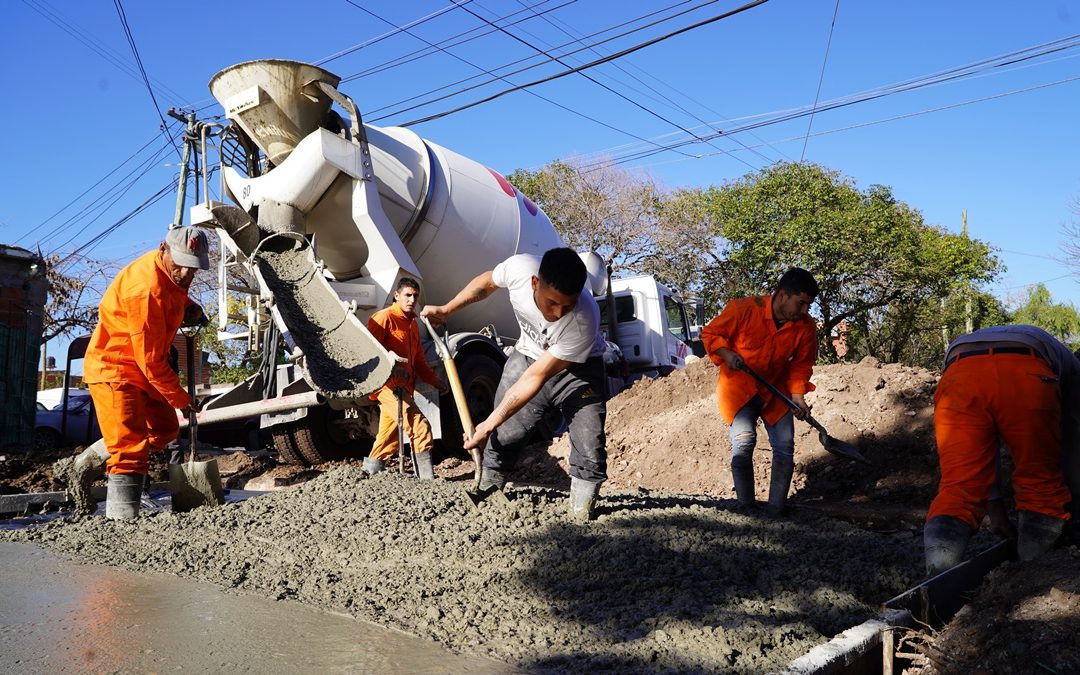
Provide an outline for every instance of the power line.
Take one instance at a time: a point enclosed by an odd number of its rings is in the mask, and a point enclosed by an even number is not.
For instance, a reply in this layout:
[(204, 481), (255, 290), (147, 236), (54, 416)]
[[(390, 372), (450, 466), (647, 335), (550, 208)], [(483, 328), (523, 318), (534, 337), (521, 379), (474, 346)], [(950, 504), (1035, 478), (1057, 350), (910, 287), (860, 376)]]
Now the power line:
[[(441, 51), (439, 47), (447, 49), (468, 43), (495, 32), (495, 30), (485, 30), (481, 27), (474, 27), (453, 35), (438, 42), (432, 47), (419, 49), (370, 67), (365, 70), (343, 77), (341, 82), (346, 83), (395, 68), (429, 56)], [(508, 21), (506, 25), (516, 25), (538, 16), (544, 15), (561, 9), (577, 2), (577, 0), (567, 0), (560, 4), (545, 9), (541, 12), (534, 14), (515, 21)], [(542, 0), (524, 10), (519, 10), (498, 18), (496, 21), (505, 21), (534, 8), (547, 4), (553, 0)], [(471, 37), (459, 40), (458, 39), (473, 33), (477, 33)]]
[(157, 101), (134, 40), (122, 5), (121, 0), (114, 0), (114, 5), (118, 13), (123, 30), (133, 54), (140, 74), (153, 103), (155, 112), (158, 116), (162, 124), (161, 130), (169, 139), (179, 159), (180, 151), (170, 131), (169, 126), (160, 111), (160, 106)]
[[(402, 27), (395, 27), (395, 29), (338, 52), (332, 55), (315, 62), (315, 65), (321, 66), (332, 61), (377, 43), (399, 33), (422, 24), (457, 8), (455, 5), (450, 5), (411, 22)], [(462, 0), (464, 4), (473, 0)]]
[[(577, 74), (600, 87), (626, 101), (638, 108), (668, 124), (677, 128), (685, 133), (696, 136), (693, 132), (649, 109), (625, 95), (602, 83), (586, 73), (579, 71)], [(524, 45), (564, 66), (570, 66), (566, 62), (505, 29), (494, 25), (485, 18), (467, 8), (461, 7), (471, 15), (498, 29), (502, 33)], [(456, 3), (458, 0), (450, 0)]]
[(170, 180), (165, 186), (115, 223), (75, 249), (57, 263), (57, 266), (64, 264), (67, 260), (91, 250), (98, 245), (121, 226), (169, 193), (177, 188), (175, 181)]
[[(982, 61), (926, 76), (836, 99), (815, 107), (808, 106), (744, 118), (758, 120), (719, 132), (724, 135), (730, 135), (804, 117), (816, 111), (832, 110), (891, 95), (942, 84), (1033, 59), (1080, 46), (1076, 40), (1080, 35), (1074, 35)], [(624, 154), (615, 163), (619, 164), (651, 156), (664, 150), (644, 149)], [(699, 141), (695, 139), (684, 139), (666, 145), (664, 149), (676, 149)], [(1057, 83), (1069, 82), (1076, 78), (1070, 78)], [(607, 159), (596, 164), (608, 164)], [(1062, 44), (1070, 40), (1072, 44)]]
[[(43, 0), (23, 0), (24, 4), (58, 27), (63, 31), (122, 72), (137, 81), (141, 81), (141, 77), (130, 65), (95, 38), (80, 29)], [(179, 101), (182, 97), (162, 83), (155, 81), (157, 88), (164, 91)]]
[[(700, 117), (647, 83), (616, 62), (612, 66), (659, 97), (658, 99), (630, 85), (620, 82), (617, 78), (611, 77), (611, 79), (634, 91), (660, 103), (664, 104), (694, 119), (706, 127), (714, 130), (718, 130)], [(574, 34), (564, 22), (562, 26), (558, 25), (554, 20), (544, 17), (544, 21), (569, 37), (574, 38)], [(628, 65), (634, 66), (637, 70), (650, 77), (656, 78), (637, 66), (628, 61)], [(773, 161), (754, 149), (752, 152), (767, 162)], [(679, 95), (689, 99), (686, 94), (673, 87), (669, 87)], [(740, 139), (731, 139), (744, 148), (750, 150)], [(598, 55), (603, 55), (598, 49), (589, 47), (590, 51)], [(710, 141), (709, 145), (719, 151), (725, 151)], [(756, 167), (744, 161), (751, 169), (756, 169)], [(583, 43), (583, 40), (575, 39), (579, 43)], [(519, 4), (524, 4), (522, 0), (518, 0)], [(734, 159), (742, 160), (732, 155)]]
[[(706, 0), (697, 5), (669, 16), (645, 24), (566, 52), (562, 56), (567, 57), (645, 30), (718, 2), (720, 0)], [(561, 49), (655, 16), (686, 3), (684, 1), (645, 14), (595, 32), (578, 40), (565, 43), (553, 49)], [(397, 110), (374, 119), (375, 121), (406, 112), (480, 88), (496, 81), (492, 79), (465, 87), (444, 95), (424, 101), (415, 105)], [(476, 79), (476, 76), (471, 76), (369, 111), (373, 115), (397, 105), (410, 102), (427, 95)], [(549, 63), (551, 59), (547, 59), (517, 69), (495, 77), (499, 79), (519, 74)], [(494, 69), (499, 70), (512, 67), (534, 59), (534, 55), (507, 63)]]
[(407, 127), (442, 118), (491, 101), (508, 94), (562, 78), (617, 59), (681, 34), (732, 16), (765, 3), (769, 0), (752, 0), (752, 2), (727, 12), (709, 18), (638, 44), (616, 53), (573, 68), (568, 69), (550, 76), (508, 89), (446, 111), (415, 120), (400, 124), (400, 126)]
[[(601, 125), (609, 129), (643, 142), (649, 142), (645, 138), (596, 119), (569, 107), (554, 101), (532, 91), (528, 91), (529, 94), (565, 111)], [(350, 0), (345, 1), (373, 17), (394, 27), (392, 22)], [(493, 73), (476, 64), (453, 53), (446, 51), (447, 55), (488, 74)], [(403, 30), (409, 35), (442, 51), (446, 50), (407, 30)], [(508, 85), (514, 83), (507, 81)]]
[[(840, 0), (836, 0), (834, 11), (828, 35), (826, 48), (818, 81), (813, 107), (815, 110), (818, 105), (827, 63), (839, 8)], [(800, 162), (804, 161), (807, 146), (814, 118), (813, 112), (809, 118), (807, 130), (803, 145), (802, 152), (800, 156)]]
[(16, 244), (28, 237), (62, 213), (120, 169), (144, 150), (155, 140), (159, 138), (160, 134), (156, 132), (151, 139), (126, 159), (81, 193), (40, 223), (34, 226), (15, 241)]

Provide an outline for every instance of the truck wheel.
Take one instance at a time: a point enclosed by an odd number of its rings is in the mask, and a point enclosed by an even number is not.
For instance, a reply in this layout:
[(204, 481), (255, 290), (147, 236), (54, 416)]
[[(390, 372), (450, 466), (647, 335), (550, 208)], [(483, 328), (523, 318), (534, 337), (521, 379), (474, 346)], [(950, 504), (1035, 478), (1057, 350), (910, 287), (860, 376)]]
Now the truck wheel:
[[(472, 420), (476, 424), (487, 418), (495, 407), (495, 399), (502, 372), (502, 365), (487, 355), (476, 353), (462, 356), (456, 365)], [(442, 445), (446, 451), (454, 454), (463, 453), (463, 428), (451, 393), (440, 398), (443, 423)]]
[(277, 425), (272, 428), (272, 434), (273, 444), (280, 461), (285, 464), (304, 466), (308, 466), (308, 463), (299, 452), (296, 447), (287, 425)]
[(348, 458), (362, 458), (371, 451), (372, 439), (351, 439), (348, 432), (351, 423), (345, 422), (344, 411), (335, 410), (324, 404), (309, 408), (306, 416), (288, 425), (295, 448), (307, 463), (313, 465)]

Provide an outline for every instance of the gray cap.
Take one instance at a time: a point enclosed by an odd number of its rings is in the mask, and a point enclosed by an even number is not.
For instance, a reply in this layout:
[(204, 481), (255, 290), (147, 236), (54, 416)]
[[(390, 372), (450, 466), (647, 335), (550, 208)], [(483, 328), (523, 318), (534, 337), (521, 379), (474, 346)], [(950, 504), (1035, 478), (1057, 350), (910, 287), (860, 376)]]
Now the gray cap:
[(199, 228), (189, 226), (170, 229), (165, 239), (173, 261), (178, 266), (205, 270), (209, 268), (209, 259), (208, 254), (209, 246), (206, 232)]

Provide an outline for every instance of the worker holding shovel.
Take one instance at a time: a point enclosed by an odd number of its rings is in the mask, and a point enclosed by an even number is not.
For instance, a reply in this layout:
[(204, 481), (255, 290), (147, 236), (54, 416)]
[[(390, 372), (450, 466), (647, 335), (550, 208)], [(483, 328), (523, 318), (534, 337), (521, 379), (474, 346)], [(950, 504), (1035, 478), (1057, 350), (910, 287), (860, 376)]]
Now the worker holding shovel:
[[(717, 395), (721, 417), (729, 424), (732, 447), (731, 469), (738, 504), (744, 509), (755, 505), (755, 489), (752, 454), (756, 444), (756, 424), (760, 417), (764, 422), (773, 453), (768, 508), (776, 516), (784, 513), (794, 467), (794, 416), (805, 419), (810, 413), (803, 394), (815, 389), (810, 380), (817, 353), (816, 324), (807, 311), (819, 292), (818, 283), (808, 271), (793, 267), (782, 276), (774, 293), (737, 299), (731, 302), (702, 330), (702, 341), (708, 355), (719, 368)], [(751, 371), (780, 389), (795, 406), (796, 412), (769, 387), (762, 385)]]
[(434, 479), (431, 451), (433, 440), (430, 424), (416, 406), (414, 396), (417, 376), (443, 393), (449, 389), (428, 364), (419, 339), (419, 330), (414, 310), (419, 294), (419, 284), (411, 278), (402, 278), (397, 286), (390, 306), (373, 314), (368, 321), (368, 330), (382, 345), (404, 359), (395, 366), (390, 378), (371, 398), (378, 401), (380, 406), (380, 424), (370, 455), (363, 460), (363, 471), (370, 475), (382, 471), (387, 460), (400, 450), (402, 428), (407, 433), (412, 443), (417, 474), (420, 479)]
[[(934, 576), (961, 562), (969, 539), (988, 511), (988, 500), (997, 475), (996, 460), (1000, 442), (1006, 445), (1015, 465), (1011, 480), (1018, 515), (1017, 550), (1020, 560), (1030, 560), (1053, 547), (1071, 516), (1078, 516), (1077, 503), (1069, 490), (1080, 491), (1077, 464), (1077, 423), (1080, 419), (1080, 362), (1066, 346), (1042, 329), (1027, 324), (986, 327), (955, 339), (947, 348), (943, 372), (935, 394), (935, 435), (941, 475), (938, 492), (930, 507), (923, 533), (927, 573)], [(1009, 529), (1001, 514), (990, 514), (996, 529)]]
[(571, 248), (554, 248), (539, 256), (527, 254), (514, 255), (490, 270), (478, 275), (446, 305), (424, 307), (420, 315), (440, 323), (465, 306), (485, 299), (500, 288), (508, 288), (510, 301), (522, 332), (505, 366), (497, 390), (497, 405), (488, 417), (476, 425), (472, 435), (465, 439), (465, 449), (485, 448), (479, 489), (482, 496), (504, 488), (508, 471), (514, 467), (529, 435), (550, 409), (557, 409), (569, 423), (571, 488), (570, 493), (570, 515), (577, 521), (591, 520), (598, 491), (606, 476), (606, 442), (604, 424), (606, 413), (606, 378), (603, 361), (606, 343), (599, 329), (599, 308), (589, 292), (583, 292), (588, 275), (583, 261)]
[(207, 234), (202, 230), (191, 226), (171, 229), (157, 250), (145, 254), (124, 268), (109, 286), (100, 303), (98, 322), (84, 356), (84, 381), (88, 383), (108, 455), (106, 465), (107, 480), (106, 517), (114, 519), (132, 519), (137, 515), (151, 451), (162, 451), (180, 432), (175, 408), (189, 413), (193, 403), (168, 361), (170, 347), (181, 325), (194, 325), (206, 320), (201, 307), (190, 299), (187, 293), (197, 270), (209, 268)]

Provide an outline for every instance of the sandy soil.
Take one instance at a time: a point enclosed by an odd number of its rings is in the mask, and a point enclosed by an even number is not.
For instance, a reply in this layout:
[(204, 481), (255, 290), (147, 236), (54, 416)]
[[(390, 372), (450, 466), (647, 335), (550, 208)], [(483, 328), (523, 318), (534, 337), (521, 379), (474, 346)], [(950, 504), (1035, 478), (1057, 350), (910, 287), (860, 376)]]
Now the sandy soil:
[[(749, 672), (782, 665), (840, 630), (876, 614), (879, 604), (921, 580), (921, 525), (936, 486), (937, 467), (932, 430), (932, 398), (936, 373), (866, 360), (859, 364), (819, 366), (813, 378), (819, 389), (807, 396), (817, 418), (838, 438), (858, 445), (875, 466), (867, 467), (827, 454), (809, 427), (798, 421), (791, 520), (777, 521), (731, 512), (730, 441), (715, 407), (715, 368), (705, 360), (661, 380), (643, 380), (611, 401), (607, 423), (610, 479), (604, 488), (600, 520), (579, 528), (564, 518), (567, 466), (568, 444), (564, 438), (529, 452), (511, 478), (516, 500), (475, 510), (461, 493), (474, 468), (468, 460), (447, 457), (435, 469), (440, 481), (424, 484), (392, 474), (361, 482), (354, 461), (305, 469), (279, 465), (271, 458), (237, 453), (217, 458), (228, 487), (281, 490), (245, 504), (185, 515), (159, 514), (128, 526), (89, 519), (27, 535), (42, 544), (93, 560), (137, 568), (144, 566), (342, 610), (435, 639), (461, 652), (485, 653), (529, 669), (584, 672), (601, 668)], [(1062, 569), (1012, 564), (985, 586), (986, 601), (1045, 603), (1055, 627), (1076, 631), (1075, 593), (1062, 587)], [(55, 489), (48, 467), (29, 468), (0, 460), (0, 483), (17, 491)], [(759, 500), (767, 497), (770, 453), (762, 430), (754, 463)], [(1009, 619), (1012, 651), (1043, 650), (1037, 638)], [(1040, 580), (1035, 590), (1005, 581), (1007, 573)], [(923, 643), (950, 650), (950, 628)], [(164, 462), (155, 460), (154, 474), (165, 476)]]

